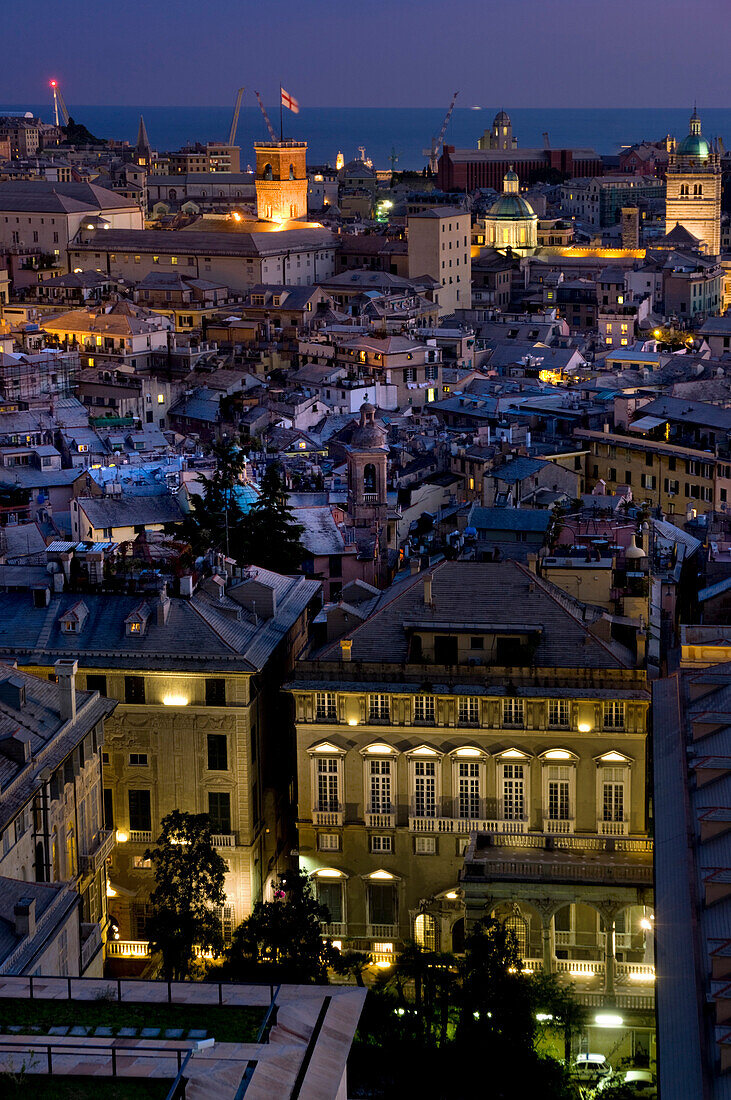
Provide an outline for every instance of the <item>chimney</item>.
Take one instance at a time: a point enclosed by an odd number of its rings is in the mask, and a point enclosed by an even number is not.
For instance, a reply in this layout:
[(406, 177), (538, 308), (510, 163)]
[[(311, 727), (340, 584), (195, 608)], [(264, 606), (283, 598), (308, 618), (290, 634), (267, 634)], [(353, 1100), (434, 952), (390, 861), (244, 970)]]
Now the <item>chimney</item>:
[(537, 571), (537, 561), (538, 559), (536, 553), (529, 553), (526, 559), (528, 568), (534, 575)]
[(170, 601), (166, 591), (166, 585), (163, 583), (159, 593), (159, 598), (156, 609), (156, 619), (158, 627), (164, 627), (168, 618), (170, 607)]
[(61, 693), (60, 714), (62, 719), (66, 721), (74, 721), (76, 717), (76, 692), (75, 679), (78, 667), (78, 661), (74, 659), (60, 659), (55, 662), (54, 666)]
[(180, 593), (181, 597), (190, 599), (193, 594), (193, 577), (189, 573), (180, 577), (179, 585), (180, 587)]
[(433, 607), (433, 580), (431, 574), (427, 574), (424, 578), (423, 586), (424, 592), (424, 604), (429, 607)]
[(36, 925), (36, 913), (35, 915), (36, 902), (35, 898), (24, 897), (20, 899), (14, 908), (14, 917), (15, 931), (16, 935), (30, 938), (35, 935)]
[(420, 571), (420, 558), (417, 556), (415, 556), (410, 559), (410, 572), (412, 576), (417, 575)]
[(344, 662), (350, 662), (352, 658), (351, 652), (352, 648), (352, 639), (343, 639), (340, 641), (341, 651), (341, 657)]

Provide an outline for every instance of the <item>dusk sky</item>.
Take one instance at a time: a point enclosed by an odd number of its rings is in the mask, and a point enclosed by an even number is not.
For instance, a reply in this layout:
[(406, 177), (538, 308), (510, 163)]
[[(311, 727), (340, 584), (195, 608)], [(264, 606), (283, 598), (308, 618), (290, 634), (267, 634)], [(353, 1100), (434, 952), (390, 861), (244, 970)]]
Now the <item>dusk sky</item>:
[(731, 35), (731, 0), (423, 0), (173, 0), (155, 6), (141, 0), (90, 4), (85, 0), (5, 0), (2, 16), (3, 65), (0, 77), (0, 102), (21, 104), (44, 101), (49, 77), (59, 77), (69, 104), (216, 105), (232, 103), (238, 85), (260, 89), (267, 100), (275, 100), (279, 79), (307, 106), (441, 106), (459, 88), (461, 105), (503, 103), (518, 107), (684, 107), (696, 100), (702, 108), (728, 105), (728, 52)]

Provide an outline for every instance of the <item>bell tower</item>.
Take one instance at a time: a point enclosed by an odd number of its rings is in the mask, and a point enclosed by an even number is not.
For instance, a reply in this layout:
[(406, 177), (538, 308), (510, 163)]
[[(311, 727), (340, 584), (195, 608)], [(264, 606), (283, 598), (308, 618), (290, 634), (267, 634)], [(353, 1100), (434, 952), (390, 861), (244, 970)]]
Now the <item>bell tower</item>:
[(700, 240), (705, 251), (716, 257), (720, 252), (720, 242), (722, 175), (720, 154), (716, 143), (705, 139), (701, 131), (701, 121), (694, 108), (690, 121), (688, 135), (670, 154), (666, 177), (666, 233), (671, 232), (678, 223)]
[(355, 527), (373, 527), (379, 530), (385, 525), (387, 516), (387, 448), (385, 444), (385, 431), (375, 421), (375, 407), (366, 402), (361, 407), (359, 425), (353, 434), (347, 457), (348, 469), (348, 510)]
[(293, 219), (307, 217), (307, 186), (306, 159), (307, 143), (295, 141), (255, 142), (256, 166), (255, 182), (257, 203), (257, 217), (261, 220), (283, 222)]

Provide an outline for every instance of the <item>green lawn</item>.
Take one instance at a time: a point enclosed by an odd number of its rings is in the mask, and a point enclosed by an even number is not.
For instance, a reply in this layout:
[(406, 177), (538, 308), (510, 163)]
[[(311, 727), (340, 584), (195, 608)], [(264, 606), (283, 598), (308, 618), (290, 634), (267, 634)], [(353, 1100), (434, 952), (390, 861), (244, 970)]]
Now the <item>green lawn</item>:
[(133, 1003), (104, 1000), (80, 1001), (6, 998), (0, 996), (0, 1028), (4, 1033), (9, 1026), (19, 1026), (29, 1033), (47, 1034), (50, 1027), (67, 1026), (109, 1027), (115, 1035), (121, 1027), (173, 1029), (205, 1029), (209, 1037), (221, 1042), (254, 1043), (266, 1011), (259, 1007), (231, 1007), (215, 1005), (179, 1005), (163, 1003)]
[(172, 1080), (116, 1078), (56, 1076), (50, 1077), (34, 1074), (28, 1074), (23, 1077), (19, 1075), (0, 1075), (0, 1094), (4, 1100), (26, 1100), (28, 1093), (32, 1091), (34, 1100), (97, 1100), (100, 1094), (107, 1100), (164, 1100), (172, 1086)]

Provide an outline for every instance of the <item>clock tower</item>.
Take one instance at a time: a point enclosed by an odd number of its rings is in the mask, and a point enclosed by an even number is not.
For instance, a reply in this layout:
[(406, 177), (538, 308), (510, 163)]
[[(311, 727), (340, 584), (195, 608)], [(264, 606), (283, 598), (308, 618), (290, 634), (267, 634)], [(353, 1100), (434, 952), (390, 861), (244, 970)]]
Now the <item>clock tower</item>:
[(720, 154), (716, 143), (707, 141), (701, 133), (701, 121), (694, 108), (690, 121), (689, 133), (670, 154), (666, 177), (666, 232), (670, 232), (678, 223), (700, 240), (704, 249), (708, 254), (717, 256), (720, 252), (721, 196), (721, 171)]

